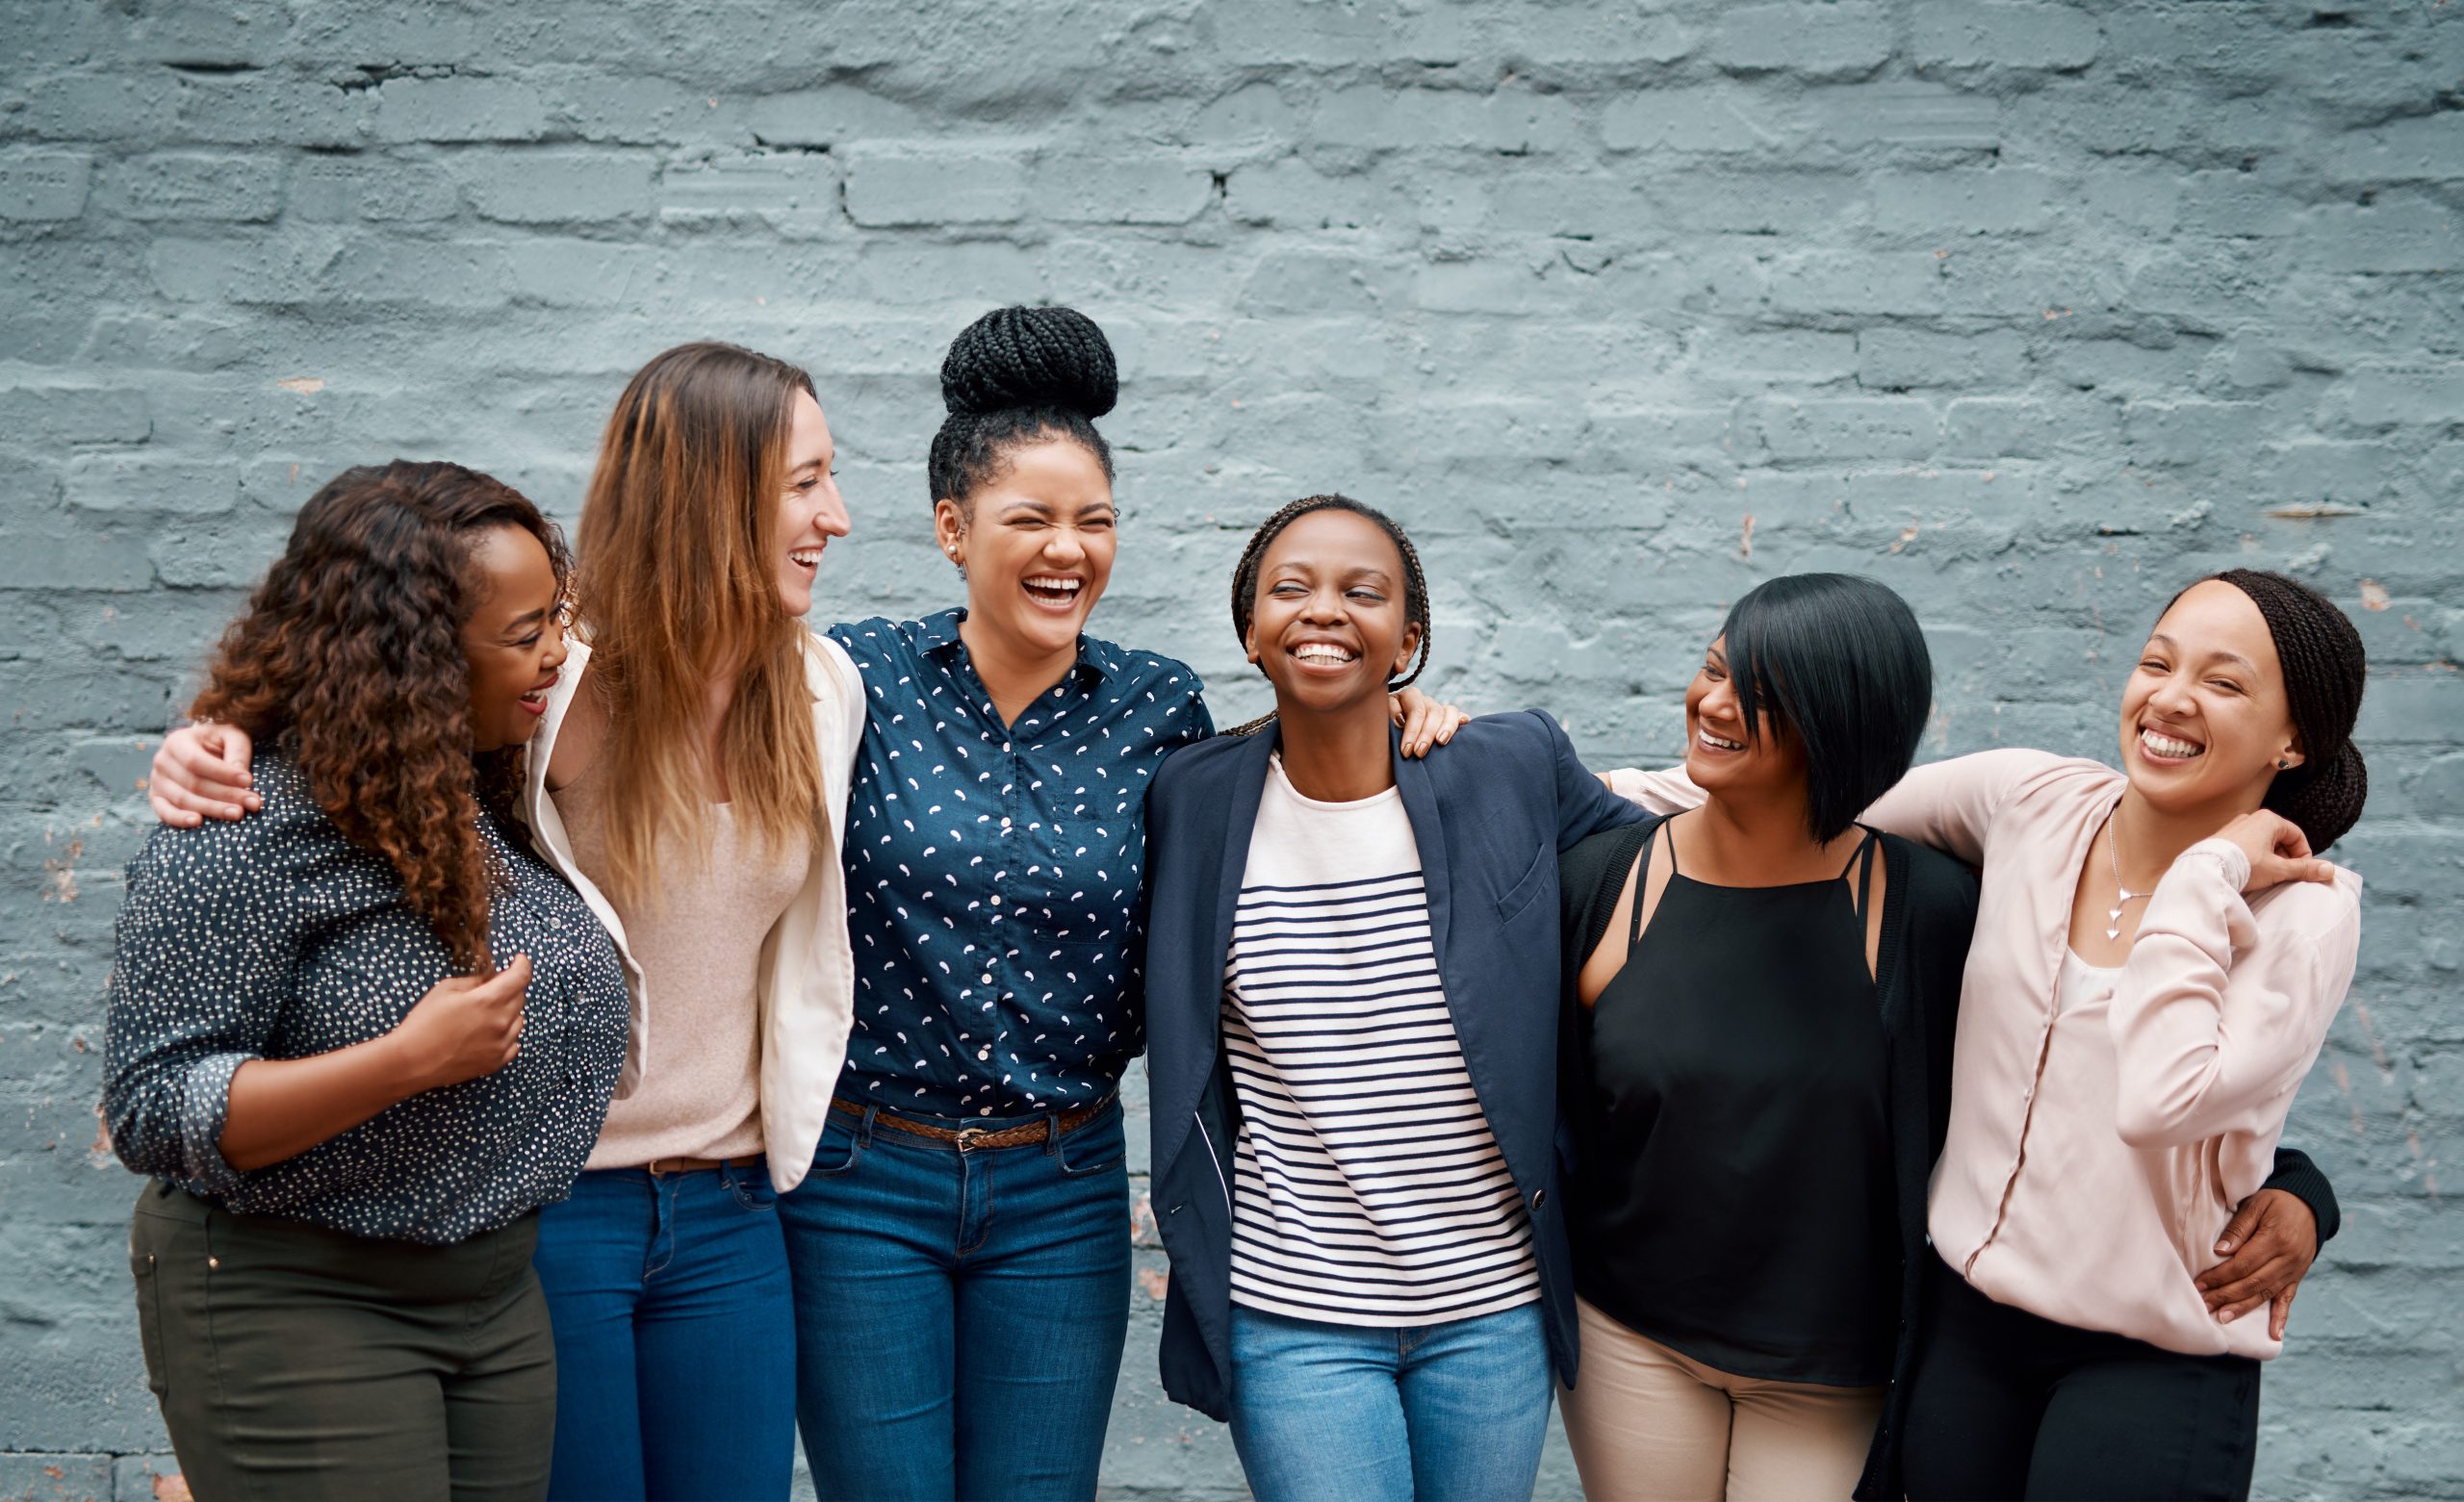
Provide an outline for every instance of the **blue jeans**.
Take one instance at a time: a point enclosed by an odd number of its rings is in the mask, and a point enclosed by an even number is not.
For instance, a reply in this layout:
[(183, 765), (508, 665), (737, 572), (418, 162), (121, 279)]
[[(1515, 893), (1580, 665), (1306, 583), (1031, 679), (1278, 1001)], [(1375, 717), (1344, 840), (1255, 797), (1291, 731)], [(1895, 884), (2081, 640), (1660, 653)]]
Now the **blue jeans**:
[[(1036, 1499), (1085, 1502), (1093, 1495), (1126, 1331), (1130, 1275), (1129, 1214), (1120, 1107), (1116, 1103), (1070, 1134), (1012, 1147), (964, 1151), (833, 1108), (809, 1176), (781, 1203), (796, 1295), (799, 1417), (817, 1493), (835, 1502)], [(976, 1121), (951, 1124), (1000, 1127), (1018, 1122)]]
[(790, 1492), (794, 1448), (792, 1303), (776, 1197), (763, 1165), (654, 1175), (638, 1168), (582, 1173), (569, 1201), (543, 1209), (534, 1264), (546, 1291), (557, 1360), (556, 1418), (549, 1496), (554, 1499), (786, 1498)]
[(1539, 1303), (1501, 1312), (1424, 1327), (1353, 1327), (1292, 1318), (1234, 1305), (1231, 1325), (1231, 1431), (1247, 1478), (1259, 1502), (1500, 1502), (1531, 1496), (1547, 1434), (1554, 1384)]

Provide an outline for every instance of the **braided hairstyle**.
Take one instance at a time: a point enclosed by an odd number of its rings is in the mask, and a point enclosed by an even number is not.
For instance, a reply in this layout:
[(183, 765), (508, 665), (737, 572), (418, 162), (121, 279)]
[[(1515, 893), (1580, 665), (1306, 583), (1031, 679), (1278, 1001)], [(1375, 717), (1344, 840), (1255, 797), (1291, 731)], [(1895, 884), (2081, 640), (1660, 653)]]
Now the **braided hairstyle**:
[(2290, 711), (2305, 758), (2297, 766), (2275, 773), (2262, 805), (2299, 827), (2314, 853), (2324, 851), (2350, 828), (2362, 813), (2368, 790), (2367, 765), (2351, 738), (2366, 683), (2367, 666), (2363, 641), (2348, 618), (2323, 595), (2280, 573), (2234, 568), (2207, 576), (2234, 587), (2252, 600), (2267, 624), (2280, 662)]
[[(1404, 564), (1404, 600), (1407, 623), (1419, 628), (1419, 649), (1409, 671), (1388, 684), (1389, 694), (1399, 692), (1419, 678), (1429, 659), (1432, 631), (1425, 576), (1414, 546), (1399, 525), (1383, 512), (1343, 495), (1331, 493), (1303, 497), (1279, 508), (1253, 533), (1237, 565), (1231, 592), (1232, 616), (1237, 637), (1245, 645), (1253, 619), (1255, 595), (1264, 555), (1277, 536), (1298, 518), (1322, 510), (1342, 510), (1363, 517), (1379, 526), (1395, 544)], [(1274, 719), (1272, 712), (1223, 733), (1248, 735)]]
[(1115, 408), (1119, 391), (1115, 355), (1102, 330), (1085, 315), (1072, 308), (1014, 306), (992, 310), (966, 327), (952, 342), (939, 374), (947, 417), (930, 445), (928, 473), (932, 498), (965, 502), (980, 487), (1000, 475), (1013, 446), (1047, 438), (1065, 437), (1082, 444), (1098, 461), (1108, 481), (1115, 475), (1110, 448), (1092, 421)]

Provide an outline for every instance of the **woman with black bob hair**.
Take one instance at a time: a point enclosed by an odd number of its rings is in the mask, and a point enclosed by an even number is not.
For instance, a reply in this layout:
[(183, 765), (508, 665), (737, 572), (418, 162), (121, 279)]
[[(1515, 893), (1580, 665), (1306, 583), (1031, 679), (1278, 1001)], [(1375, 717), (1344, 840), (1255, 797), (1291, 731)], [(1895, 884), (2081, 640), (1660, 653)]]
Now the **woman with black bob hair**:
[(1901, 1321), (1922, 1261), (1925, 1180), (1943, 1131), (1951, 1038), (1977, 889), (1969, 871), (1937, 852), (1859, 827), (1857, 815), (1907, 773), (1932, 705), (1931, 659), (1915, 618), (1898, 595), (1867, 577), (1813, 573), (1770, 579), (1735, 602), (1686, 693), (1687, 770), (1704, 800), (1690, 812), (1586, 839), (1563, 857), (1567, 1010), (1561, 1076), (1577, 1151), (1568, 1191), (1582, 1344), (1579, 1376), (1563, 1394), (1566, 1427), (1588, 1497), (1748, 1498), (1845, 1497), (1862, 1467), (1887, 1384), (1910, 1355)]
[(541, 1207), (566, 1198), (604, 1116), (626, 1054), (627, 979), (610, 936), (531, 845), (518, 814), (526, 751), (564, 661), (565, 550), (553, 528), (511, 487), (453, 464), (398, 462), (345, 471), (305, 503), (287, 547), (222, 641), (192, 712), (246, 731), (261, 811), (243, 821), (155, 830), (129, 869), (109, 1003), (103, 1110), (117, 1155), (145, 1175), (129, 1240), (147, 1373), (183, 1471), (200, 1498), (532, 1498), (546, 1489), (557, 1379), (548, 1308), (531, 1262)]
[[(2253, 1475), (2260, 1363), (2279, 1353), (2290, 1291), (2316, 1246), (2306, 1233), (2281, 1271), (2221, 1276), (2256, 1243), (2254, 1206), (2279, 1184), (2307, 1202), (2319, 1235), (2332, 1234), (2335, 1208), (2314, 1169), (2276, 1148), (2288, 1111), (2352, 979), (2359, 929), (2359, 878), (2319, 856), (2360, 817), (2368, 779), (2352, 736), (2367, 675), (2360, 635), (2331, 601), (2285, 575), (2236, 568), (2191, 584), (2156, 620), (2120, 695), (2120, 768), (2017, 749), (1983, 751), (1916, 769), (1866, 812), (1868, 821), (1983, 867), (1982, 887), (1926, 1223), (1920, 1299), (1859, 1495), (1931, 1497), (2240, 1497)], [(1666, 808), (1698, 803), (1710, 792), (1691, 757), (1685, 773), (1611, 774), (1614, 786)]]

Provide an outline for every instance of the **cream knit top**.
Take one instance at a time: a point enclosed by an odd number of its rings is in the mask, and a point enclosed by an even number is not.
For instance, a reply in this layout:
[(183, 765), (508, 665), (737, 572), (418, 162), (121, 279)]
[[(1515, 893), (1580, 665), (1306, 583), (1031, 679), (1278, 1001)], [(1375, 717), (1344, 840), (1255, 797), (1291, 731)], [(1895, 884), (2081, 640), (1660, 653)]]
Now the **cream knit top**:
[[(656, 902), (615, 901), (630, 952), (639, 962), (652, 1017), (639, 1086), (614, 1103), (586, 1166), (591, 1170), (631, 1167), (669, 1158), (727, 1158), (763, 1151), (758, 1087), (762, 1028), (757, 987), (763, 940), (806, 881), (812, 852), (808, 836), (783, 856), (766, 854), (759, 842), (736, 827), (729, 803), (709, 805), (715, 822), (706, 864), (663, 841), (658, 854), (662, 882)], [(571, 837), (576, 863), (610, 897), (603, 760), (596, 759), (552, 798)]]

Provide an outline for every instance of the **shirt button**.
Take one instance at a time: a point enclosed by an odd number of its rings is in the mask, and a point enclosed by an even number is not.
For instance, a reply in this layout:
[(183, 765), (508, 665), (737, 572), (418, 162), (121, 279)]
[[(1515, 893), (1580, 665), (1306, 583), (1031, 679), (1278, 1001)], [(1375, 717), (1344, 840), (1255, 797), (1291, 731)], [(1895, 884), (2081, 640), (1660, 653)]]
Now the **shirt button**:
[(1001, 905), (1002, 898), (996, 893), (989, 898), (989, 904), (995, 906)]
[(981, 983), (989, 984), (993, 981), (993, 977), (988, 972), (982, 975), (980, 979)]

